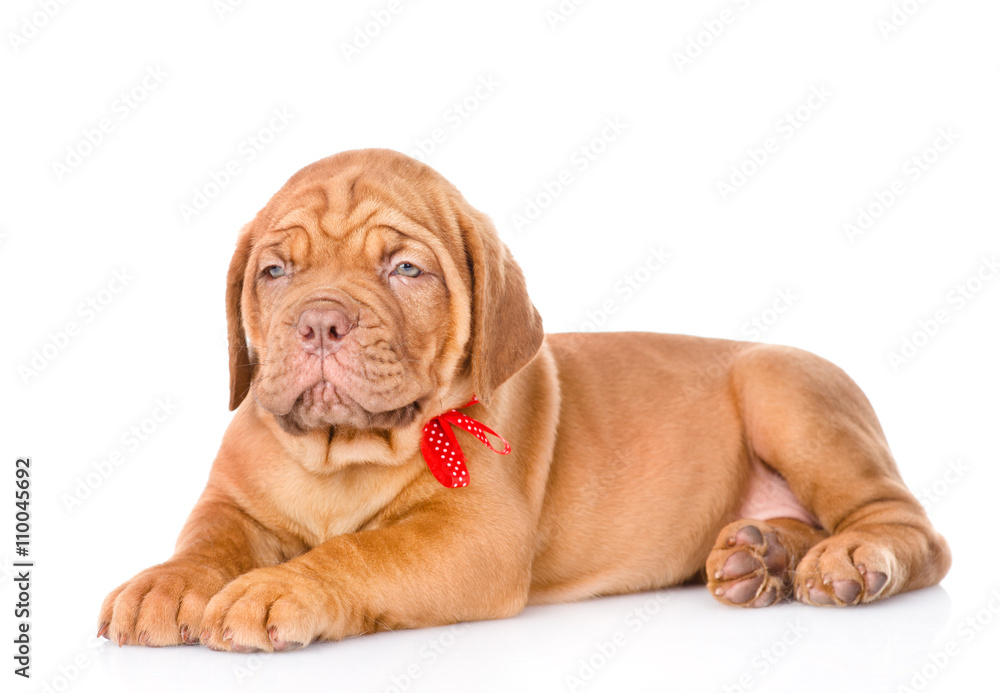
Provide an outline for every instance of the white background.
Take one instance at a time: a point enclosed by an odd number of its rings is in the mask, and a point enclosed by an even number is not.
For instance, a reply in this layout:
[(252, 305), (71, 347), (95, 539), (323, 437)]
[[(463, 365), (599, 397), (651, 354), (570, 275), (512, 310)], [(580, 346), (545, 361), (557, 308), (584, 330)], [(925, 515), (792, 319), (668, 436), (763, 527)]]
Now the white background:
[[(681, 690), (902, 690), (901, 685), (940, 691), (977, 688), (1000, 644), (1000, 581), (995, 543), (1000, 283), (981, 263), (1000, 252), (996, 206), (1000, 5), (984, 0), (901, 2), (896, 17), (891, 0), (808, 3), (789, 0), (684, 2), (590, 0), (554, 23), (552, 2), (403, 1), (383, 28), (389, 2), (245, 2), (220, 15), (217, 2), (68, 2), (47, 18), (39, 1), (11, 0), (1, 11), (0, 256), (4, 270), (2, 404), (3, 509), (0, 656), (4, 691), (265, 690)], [(786, 343), (815, 351), (852, 373), (877, 408), (902, 472), (954, 549), (954, 568), (940, 587), (843, 612), (788, 604), (756, 612), (723, 608), (698, 587), (529, 610), (517, 618), (450, 629), (389, 633), (264, 658), (213, 653), (197, 647), (152, 650), (93, 644), (98, 608), (106, 592), (141, 569), (164, 560), (203, 483), (229, 417), (223, 280), (237, 232), (297, 168), (338, 151), (371, 145), (412, 152), (440, 127), (440, 143), (427, 159), (493, 219), (522, 266), (549, 331), (592, 329), (665, 331)], [(17, 455), (32, 456), (32, 680), (13, 676), (13, 463)], [(904, 188), (854, 242), (843, 227), (897, 180)], [(176, 409), (138, 445), (127, 432), (153, 414), (160, 399)], [(752, 174), (730, 195), (718, 189), (741, 164)], [(539, 196), (564, 169), (573, 181), (552, 199)], [(207, 184), (233, 159), (241, 171), (219, 189)], [(520, 230), (513, 215), (528, 213), (529, 197), (546, 208)], [(920, 345), (902, 366), (889, 362), (908, 339)], [(184, 219), (197, 190), (212, 197), (203, 210)], [(378, 34), (349, 59), (343, 50), (366, 32)], [(123, 457), (106, 478), (93, 476), (115, 451)], [(599, 141), (608, 118), (623, 124), (613, 141)], [(958, 139), (933, 151), (939, 129)], [(248, 137), (268, 142), (248, 160)], [(671, 255), (665, 266), (651, 260), (653, 250)], [(583, 147), (598, 153), (582, 170)], [(90, 494), (70, 508), (66, 497)], [(956, 300), (958, 284), (973, 298)]]

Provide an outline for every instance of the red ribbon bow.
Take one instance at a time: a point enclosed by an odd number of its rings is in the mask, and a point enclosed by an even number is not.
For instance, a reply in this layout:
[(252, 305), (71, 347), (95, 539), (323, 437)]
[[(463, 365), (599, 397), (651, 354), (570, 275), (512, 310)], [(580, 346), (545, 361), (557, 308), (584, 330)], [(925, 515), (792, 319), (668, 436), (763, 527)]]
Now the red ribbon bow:
[[(425, 425), (420, 444), (421, 451), (430, 470), (441, 484), (448, 488), (469, 486), (469, 477), (464, 455), (451, 426), (453, 424), (473, 434), (484, 444), (498, 454), (506, 455), (512, 449), (505, 439), (487, 426), (463, 413), (459, 409), (468, 407), (479, 402), (474, 395), (472, 400), (458, 409), (453, 409), (433, 418)], [(494, 436), (504, 443), (504, 450), (497, 450), (486, 437), (487, 433)]]

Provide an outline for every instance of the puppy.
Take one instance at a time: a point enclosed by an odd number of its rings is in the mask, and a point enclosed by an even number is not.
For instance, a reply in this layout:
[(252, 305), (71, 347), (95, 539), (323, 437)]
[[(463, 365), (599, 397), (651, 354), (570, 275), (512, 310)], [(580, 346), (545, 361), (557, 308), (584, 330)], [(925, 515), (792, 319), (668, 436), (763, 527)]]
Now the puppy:
[(639, 333), (545, 334), (520, 270), (489, 221), (431, 168), (390, 150), (359, 150), (324, 159), (298, 171), (241, 232), (227, 278), (232, 418), (202, 495), (181, 533), (172, 557), (112, 590), (101, 608), (98, 633), (120, 644), (156, 646), (197, 643), (235, 652), (278, 651), (369, 632), (514, 616), (526, 606), (660, 588), (701, 578), (721, 603), (760, 608), (788, 598), (819, 606), (855, 606), (940, 582), (951, 564), (948, 546), (902, 481), (872, 407), (847, 374), (817, 356), (790, 348), (693, 337)]

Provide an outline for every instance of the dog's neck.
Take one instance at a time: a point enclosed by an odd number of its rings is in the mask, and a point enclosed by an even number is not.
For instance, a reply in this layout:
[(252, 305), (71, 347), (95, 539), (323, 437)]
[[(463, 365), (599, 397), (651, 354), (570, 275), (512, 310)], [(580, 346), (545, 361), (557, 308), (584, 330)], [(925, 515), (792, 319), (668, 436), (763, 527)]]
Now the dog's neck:
[(467, 403), (471, 397), (467, 387), (454, 386), (444, 393), (436, 393), (426, 399), (421, 408), (421, 414), (405, 426), (390, 428), (356, 429), (332, 426), (294, 434), (285, 430), (274, 416), (249, 399), (245, 403), (248, 416), (253, 416), (268, 430), (290, 457), (310, 472), (324, 475), (343, 470), (351, 466), (376, 464), (385, 467), (400, 467), (415, 464), (424, 465), (424, 459), (420, 452), (420, 441), (426, 424), (433, 418), (449, 410)]

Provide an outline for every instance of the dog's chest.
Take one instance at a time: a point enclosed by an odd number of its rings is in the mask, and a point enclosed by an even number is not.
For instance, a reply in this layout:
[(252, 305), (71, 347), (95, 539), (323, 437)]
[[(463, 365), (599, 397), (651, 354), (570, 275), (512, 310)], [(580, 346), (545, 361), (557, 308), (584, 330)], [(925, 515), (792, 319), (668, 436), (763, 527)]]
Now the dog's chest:
[(339, 535), (355, 532), (371, 522), (401, 491), (410, 479), (395, 469), (368, 468), (347, 470), (333, 474), (319, 475), (301, 469), (269, 480), (267, 484), (267, 507), (260, 510), (265, 523), (300, 537), (310, 546), (316, 546)]

